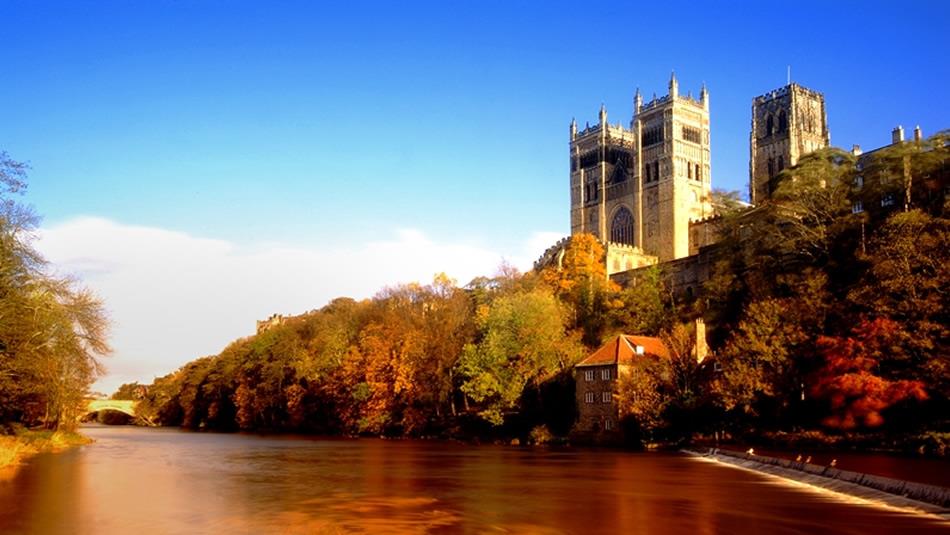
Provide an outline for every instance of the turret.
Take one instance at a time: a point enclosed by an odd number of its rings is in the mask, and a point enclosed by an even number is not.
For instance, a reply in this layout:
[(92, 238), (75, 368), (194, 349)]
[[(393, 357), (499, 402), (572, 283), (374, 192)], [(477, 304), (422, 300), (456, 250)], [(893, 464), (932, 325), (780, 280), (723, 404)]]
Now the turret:
[(709, 97), (707, 87), (703, 81), (700, 92), (700, 103), (703, 105), (704, 109), (709, 110)]
[(669, 84), (669, 96), (675, 99), (678, 95), (678, 82), (675, 75), (675, 71), (671, 73), (671, 78)]
[(639, 88), (637, 88), (635, 93), (634, 100), (634, 113), (637, 114), (639, 113), (642, 106), (642, 96), (640, 92)]
[(572, 120), (570, 124), (570, 138), (572, 141), (576, 138), (577, 132), (577, 125), (576, 121), (573, 117)]
[(601, 125), (603, 126), (607, 124), (607, 113), (605, 105), (602, 103), (599, 114), (599, 118), (600, 124)]

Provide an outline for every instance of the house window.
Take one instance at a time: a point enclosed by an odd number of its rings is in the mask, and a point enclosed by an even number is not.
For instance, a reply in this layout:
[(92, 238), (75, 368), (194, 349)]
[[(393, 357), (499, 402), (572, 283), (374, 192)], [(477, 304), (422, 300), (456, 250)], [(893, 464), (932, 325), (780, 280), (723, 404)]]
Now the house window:
[(585, 381), (590, 382), (594, 380), (594, 371), (592, 370), (586, 370), (584, 373)]
[(858, 176), (856, 177), (855, 182), (856, 189), (862, 189), (864, 185), (864, 181), (863, 176)]
[(888, 193), (883, 196), (881, 200), (881, 206), (886, 207), (893, 206), (895, 202), (894, 194)]
[(602, 397), (602, 403), (611, 403), (612, 399), (612, 393), (608, 391), (603, 391), (602, 394), (601, 399)]
[(607, 368), (601, 370), (601, 376), (602, 380), (609, 380), (612, 378), (611, 375), (611, 369)]
[(608, 431), (610, 431), (614, 429), (614, 424), (612, 419), (609, 418), (605, 420), (604, 425), (604, 429)]
[(585, 395), (585, 403), (594, 403), (595, 399), (595, 393), (593, 392), (586, 392)]
[(852, 208), (852, 213), (856, 214), (861, 213), (865, 210), (863, 210), (863, 205), (862, 201), (858, 200), (853, 203)]

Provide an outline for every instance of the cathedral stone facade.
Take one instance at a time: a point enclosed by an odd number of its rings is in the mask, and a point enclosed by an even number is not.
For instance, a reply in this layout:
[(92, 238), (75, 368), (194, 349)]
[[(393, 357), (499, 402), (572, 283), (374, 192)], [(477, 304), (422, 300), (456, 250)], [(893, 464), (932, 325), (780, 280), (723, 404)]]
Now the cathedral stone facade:
[(674, 260), (690, 255), (690, 221), (702, 219), (712, 215), (709, 199), (710, 185), (709, 96), (704, 86), (697, 99), (680, 93), (675, 75), (670, 79), (668, 95), (644, 103), (638, 89), (634, 101), (634, 113), (629, 127), (608, 124), (606, 108), (601, 107), (598, 124), (579, 130), (573, 120), (570, 129), (571, 234), (583, 232), (592, 233), (607, 244), (609, 274), (656, 263)]
[[(681, 95), (675, 75), (670, 78), (668, 94), (645, 103), (638, 89), (634, 98), (634, 112), (628, 127), (609, 123), (605, 106), (601, 106), (598, 123), (579, 130), (576, 120), (570, 124), (570, 165), (571, 233), (592, 233), (605, 244), (607, 275), (623, 285), (635, 280), (639, 268), (659, 264), (674, 293), (691, 298), (699, 292), (714, 263), (719, 219), (711, 202), (710, 141), (710, 105), (708, 91), (703, 86), (697, 98)], [(754, 205), (768, 200), (776, 187), (776, 177), (784, 168), (795, 166), (803, 155), (828, 146), (830, 141), (823, 94), (793, 83), (753, 98), (750, 140), (750, 199)], [(549, 249), (535, 264), (537, 268), (557, 262), (566, 240)]]

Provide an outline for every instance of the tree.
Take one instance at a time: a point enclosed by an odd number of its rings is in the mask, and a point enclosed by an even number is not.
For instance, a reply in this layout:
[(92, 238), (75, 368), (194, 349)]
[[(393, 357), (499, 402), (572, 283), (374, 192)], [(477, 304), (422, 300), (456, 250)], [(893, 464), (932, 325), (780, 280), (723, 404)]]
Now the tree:
[(899, 358), (892, 356), (883, 364), (893, 376), (908, 379), (926, 378), (933, 388), (946, 398), (950, 396), (950, 290), (950, 221), (942, 217), (934, 217), (918, 210), (892, 214), (873, 235), (863, 259), (869, 267), (863, 283), (852, 288), (847, 296), (860, 315), (872, 318), (885, 318), (895, 322), (900, 328), (894, 335), (902, 338), (899, 346), (904, 349)]
[(832, 413), (822, 421), (828, 427), (846, 430), (858, 427), (873, 428), (885, 423), (881, 413), (890, 406), (907, 399), (923, 400), (927, 398), (924, 382), (917, 380), (891, 380), (880, 375), (881, 363), (896, 349), (898, 325), (894, 322), (883, 318), (870, 321), (864, 320), (854, 329), (850, 337), (820, 337), (817, 346), (824, 364), (814, 376), (811, 389), (813, 395), (828, 402)]
[(568, 307), (571, 320), (571, 327), (583, 330), (583, 342), (591, 347), (600, 344), (607, 324), (609, 310), (621, 304), (615, 299), (619, 286), (607, 277), (604, 247), (594, 235), (586, 233), (572, 235), (560, 256), (558, 264), (544, 268), (540, 274), (541, 278)]
[(529, 292), (522, 292), (497, 298), (489, 307), (479, 310), (475, 320), (481, 340), (476, 344), (466, 344), (458, 364), (458, 373), (462, 380), (461, 391), (478, 404), (480, 416), (492, 424), (501, 425), (505, 414), (515, 410), (522, 392), (529, 383), (538, 384), (558, 371), (574, 364), (581, 353), (565, 334), (566, 317), (562, 307), (551, 293), (542, 289)]
[(0, 419), (30, 424), (40, 423), (49, 428), (71, 427), (79, 421), (87, 388), (101, 370), (97, 359), (110, 351), (107, 341), (108, 323), (103, 305), (93, 294), (70, 280), (53, 277), (45, 272), (45, 262), (31, 245), (31, 233), (37, 220), (31, 209), (23, 206), (8, 195), (22, 193), (26, 186), (26, 165), (12, 160), (4, 153), (0, 153), (0, 407)]
[(621, 305), (609, 309), (609, 324), (612, 330), (618, 333), (624, 333), (657, 336), (662, 330), (670, 328), (676, 316), (672, 300), (663, 283), (659, 266), (653, 266), (638, 274), (629, 286), (620, 291), (617, 298)]

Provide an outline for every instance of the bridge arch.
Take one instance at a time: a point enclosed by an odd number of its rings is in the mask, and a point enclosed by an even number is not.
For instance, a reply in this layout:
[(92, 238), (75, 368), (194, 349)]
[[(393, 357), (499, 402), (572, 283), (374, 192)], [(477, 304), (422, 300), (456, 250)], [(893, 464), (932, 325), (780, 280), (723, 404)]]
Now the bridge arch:
[(137, 417), (135, 409), (138, 402), (130, 400), (116, 400), (107, 399), (103, 400), (90, 400), (87, 406), (87, 413), (96, 413), (107, 410), (110, 410), (123, 413), (133, 418)]

